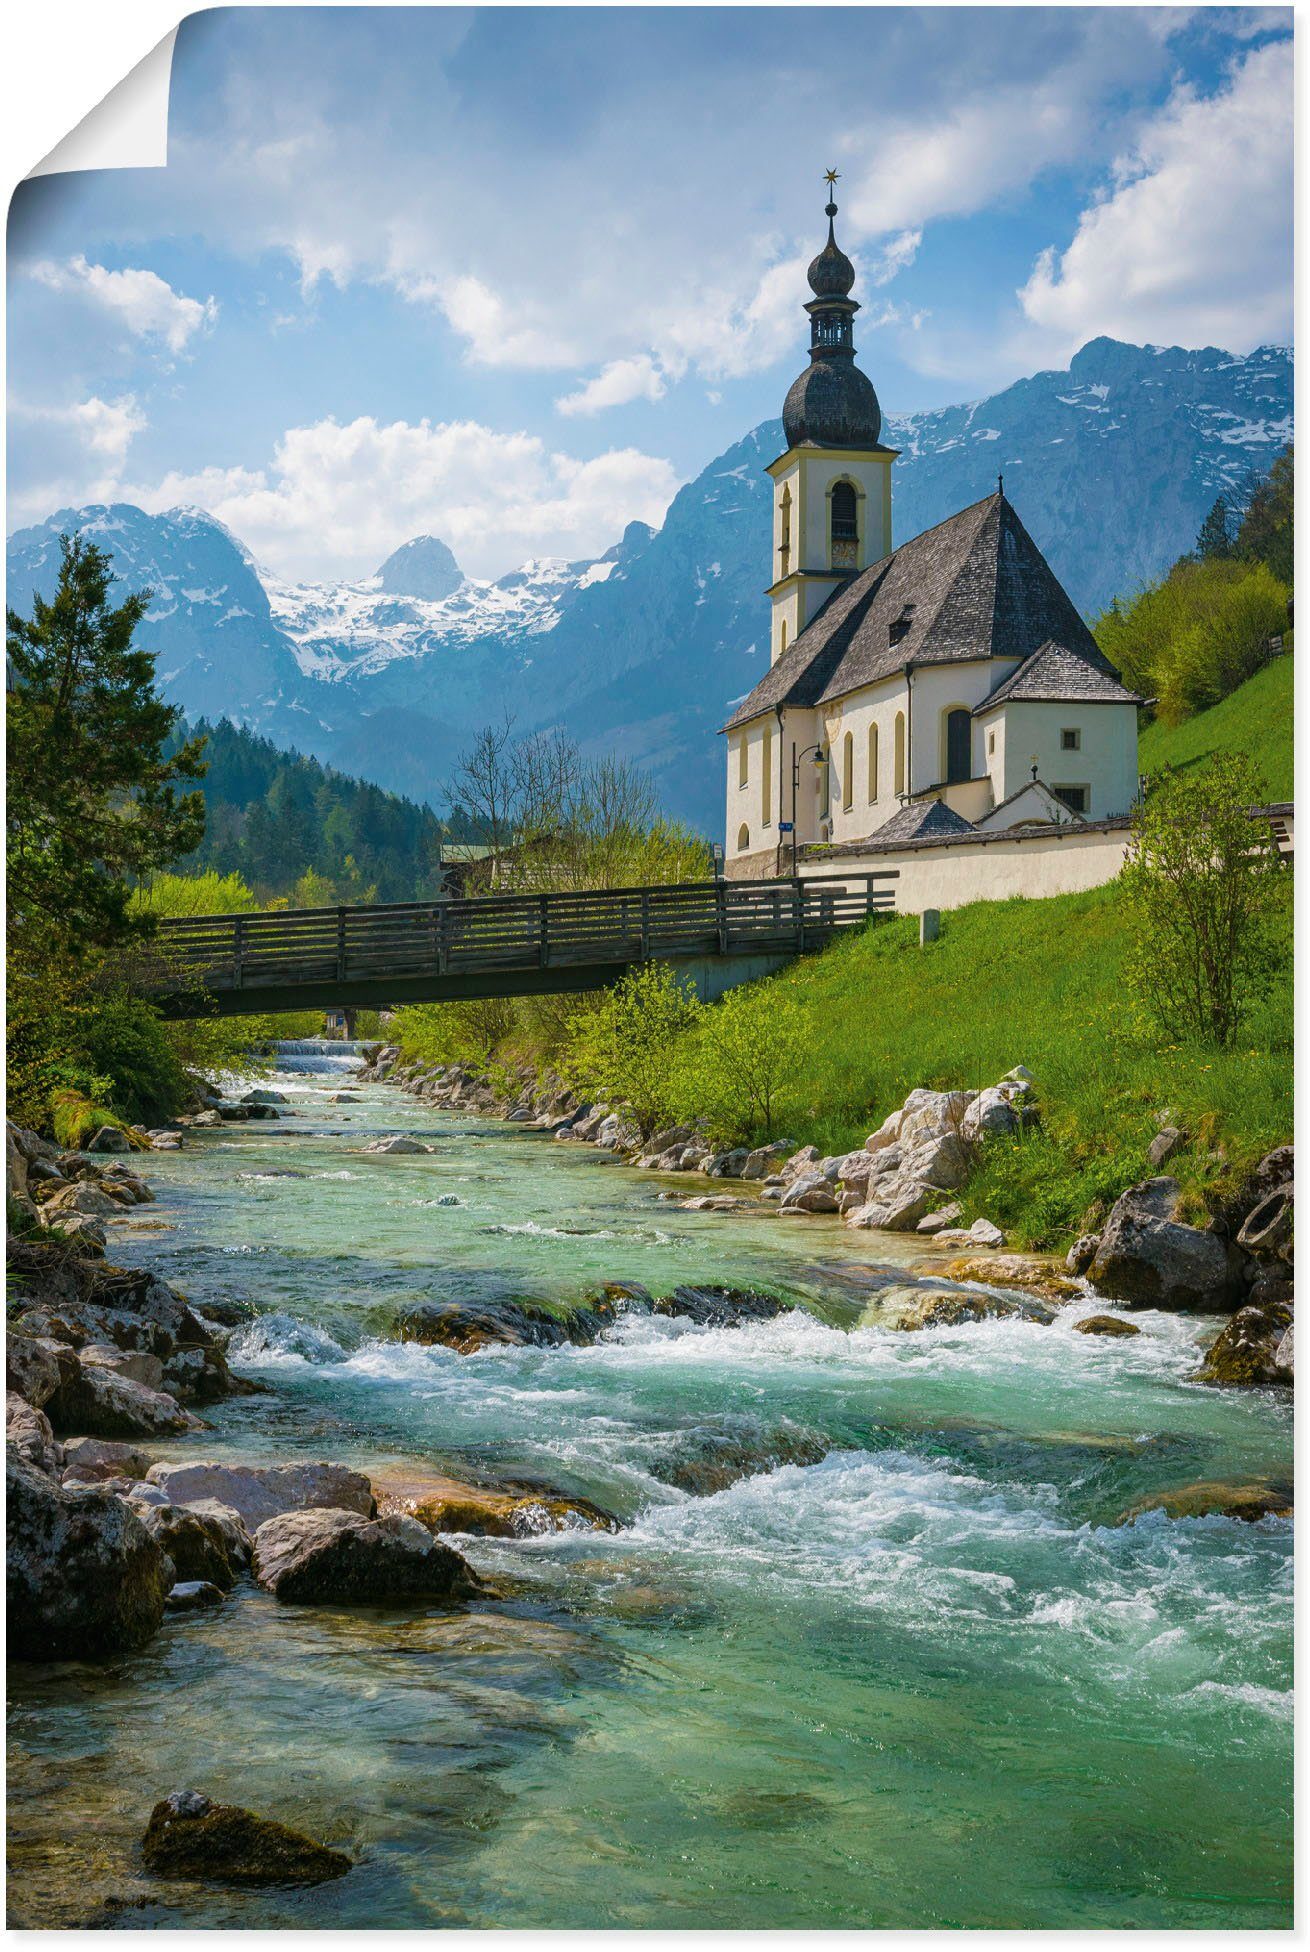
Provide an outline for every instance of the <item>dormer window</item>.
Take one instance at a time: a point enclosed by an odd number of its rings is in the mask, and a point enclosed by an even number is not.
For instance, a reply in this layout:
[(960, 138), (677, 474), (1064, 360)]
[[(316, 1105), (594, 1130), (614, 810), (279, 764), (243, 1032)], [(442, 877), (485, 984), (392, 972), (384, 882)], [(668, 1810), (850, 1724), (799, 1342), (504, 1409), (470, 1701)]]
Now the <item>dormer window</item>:
[(908, 635), (914, 620), (915, 604), (907, 603), (899, 614), (889, 625), (888, 637), (889, 645), (894, 646), (898, 644)]

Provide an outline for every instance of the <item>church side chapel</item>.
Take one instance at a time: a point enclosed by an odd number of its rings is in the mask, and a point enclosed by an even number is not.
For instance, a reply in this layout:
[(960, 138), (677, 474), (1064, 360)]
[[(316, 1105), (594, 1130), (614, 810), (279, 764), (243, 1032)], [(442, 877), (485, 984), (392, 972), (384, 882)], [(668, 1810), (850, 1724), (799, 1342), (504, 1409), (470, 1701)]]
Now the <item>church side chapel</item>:
[(788, 391), (782, 415), (788, 448), (768, 469), (774, 485), (770, 668), (728, 722), (726, 862), (734, 877), (791, 873), (793, 855), (810, 846), (866, 846), (1100, 821), (1128, 814), (1137, 794), (1137, 695), (1123, 687), (1003, 489), (893, 549), (891, 507), (894, 450), (881, 442), (882, 414), (874, 386), (854, 361), (854, 267), (835, 239), (836, 203), (827, 202), (828, 241), (809, 267), (810, 362)]

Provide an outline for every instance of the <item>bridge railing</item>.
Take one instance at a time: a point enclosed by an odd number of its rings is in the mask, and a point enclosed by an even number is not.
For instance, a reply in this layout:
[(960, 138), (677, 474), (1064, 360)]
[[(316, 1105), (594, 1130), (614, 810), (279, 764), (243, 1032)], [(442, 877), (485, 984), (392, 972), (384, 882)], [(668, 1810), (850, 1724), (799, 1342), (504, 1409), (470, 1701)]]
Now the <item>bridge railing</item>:
[(353, 981), (634, 962), (664, 958), (802, 952), (894, 904), (895, 871), (883, 870), (830, 880), (721, 881), (409, 903), (170, 918), (160, 922), (157, 940), (164, 959), (176, 977), (214, 991)]

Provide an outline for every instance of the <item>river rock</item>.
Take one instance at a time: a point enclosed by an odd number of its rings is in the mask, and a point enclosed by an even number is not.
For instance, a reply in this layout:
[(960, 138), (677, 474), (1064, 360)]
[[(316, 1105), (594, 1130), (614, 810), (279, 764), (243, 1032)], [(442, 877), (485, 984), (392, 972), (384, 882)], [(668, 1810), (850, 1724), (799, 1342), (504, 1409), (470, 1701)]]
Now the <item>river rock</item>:
[(1293, 1247), (1294, 1188), (1290, 1179), (1264, 1196), (1247, 1215), (1237, 1235), (1237, 1245), (1261, 1261), (1291, 1260)]
[(242, 1095), (241, 1103), (248, 1105), (282, 1106), (290, 1103), (286, 1095), (270, 1087), (256, 1087)]
[(1117, 1523), (1128, 1524), (1159, 1510), (1172, 1519), (1190, 1519), (1211, 1516), (1222, 1516), (1250, 1523), (1269, 1516), (1291, 1516), (1293, 1511), (1292, 1489), (1257, 1480), (1250, 1482), (1199, 1481), (1172, 1490), (1153, 1494), (1136, 1502), (1119, 1515)]
[(96, 1154), (130, 1152), (131, 1144), (126, 1133), (118, 1126), (104, 1125), (96, 1131), (84, 1149), (89, 1153)]
[(288, 1463), (266, 1467), (230, 1465), (208, 1459), (176, 1464), (159, 1463), (150, 1467), (145, 1481), (160, 1488), (172, 1504), (191, 1507), (211, 1499), (233, 1510), (251, 1532), (274, 1517), (309, 1508), (334, 1508), (367, 1517), (374, 1511), (373, 1493), (367, 1477), (341, 1465), (325, 1461)]
[(344, 1875), (351, 1867), (349, 1858), (288, 1827), (237, 1806), (216, 1804), (195, 1791), (178, 1791), (154, 1807), (141, 1847), (146, 1868), (156, 1875), (242, 1885), (315, 1884)]
[(793, 1210), (825, 1214), (836, 1212), (838, 1203), (830, 1181), (822, 1172), (807, 1171), (792, 1179), (780, 1202), (780, 1208), (784, 1211)]
[(981, 1282), (1036, 1295), (1047, 1301), (1058, 1302), (1083, 1293), (1079, 1285), (1043, 1258), (1019, 1254), (989, 1254), (977, 1260), (966, 1256), (948, 1263), (940, 1270), (953, 1281)]
[(794, 1152), (794, 1141), (783, 1139), (754, 1149), (748, 1153), (741, 1176), (746, 1179), (766, 1179)]
[(945, 1206), (924, 1216), (917, 1224), (916, 1232), (927, 1235), (933, 1235), (953, 1227), (956, 1220), (960, 1218), (963, 1210), (959, 1201), (951, 1201)]
[(879, 1298), (884, 1319), (889, 1308), (894, 1310), (886, 1325), (893, 1329), (906, 1332), (938, 1327), (952, 1327), (996, 1317), (1019, 1317), (1040, 1325), (1048, 1325), (1055, 1319), (1054, 1311), (1039, 1301), (1019, 1298), (971, 1288), (929, 1288), (916, 1291), (888, 1290)]
[(652, 1304), (653, 1312), (660, 1315), (687, 1318), (699, 1325), (714, 1327), (735, 1327), (750, 1321), (771, 1319), (789, 1310), (791, 1305), (770, 1294), (752, 1290), (738, 1290), (722, 1286), (701, 1286), (681, 1285), (671, 1295), (655, 1299)]
[(1275, 1368), (1283, 1373), (1289, 1382), (1294, 1381), (1294, 1322), (1289, 1324), (1282, 1337), (1275, 1352), (1274, 1361)]
[(1085, 1317), (1072, 1325), (1075, 1331), (1085, 1335), (1113, 1338), (1122, 1338), (1135, 1336), (1141, 1333), (1139, 1325), (1128, 1321), (1122, 1317), (1101, 1313)]
[(1095, 1234), (1085, 1234), (1078, 1237), (1070, 1248), (1066, 1257), (1066, 1266), (1071, 1276), (1080, 1277), (1086, 1274), (1095, 1258), (1100, 1242), (1100, 1236)]
[(718, 1153), (712, 1156), (705, 1168), (707, 1175), (717, 1177), (741, 1178), (745, 1176), (745, 1167), (750, 1156), (749, 1147), (735, 1147)]
[(407, 1135), (395, 1134), (372, 1141), (363, 1148), (365, 1153), (386, 1155), (399, 1154), (427, 1154), (432, 1150), (429, 1146)]
[(810, 1466), (819, 1463), (832, 1447), (824, 1436), (784, 1418), (767, 1425), (746, 1414), (733, 1414), (674, 1433), (662, 1443), (649, 1468), (659, 1481), (697, 1496), (712, 1496), (745, 1477), (766, 1473), (784, 1465)]
[(74, 1381), (78, 1370), (77, 1356), (66, 1345), (44, 1336), (18, 1333), (11, 1330), (6, 1337), (7, 1391), (21, 1396), (36, 1408), (42, 1408), (66, 1381)]
[(985, 1138), (1009, 1134), (1019, 1130), (1020, 1118), (1013, 1101), (1016, 1094), (1016, 1088), (998, 1085), (983, 1090), (965, 1107), (959, 1121), (959, 1135), (967, 1143), (974, 1143)]
[(46, 1224), (79, 1215), (98, 1219), (113, 1215), (121, 1209), (102, 1187), (87, 1181), (77, 1181), (55, 1189), (42, 1202), (41, 1210)]
[(137, 1517), (122, 1500), (99, 1491), (68, 1492), (55, 1485), (10, 1447), (6, 1447), (8, 1647), (10, 1658), (41, 1661), (85, 1658), (133, 1650), (145, 1644), (159, 1627), (173, 1568)]
[(534, 1302), (474, 1302), (445, 1301), (417, 1303), (397, 1313), (396, 1326), (400, 1340), (446, 1347), (467, 1355), (491, 1344), (544, 1347), (591, 1343), (614, 1316), (596, 1307), (578, 1309), (566, 1315)]
[(435, 1539), (418, 1520), (398, 1513), (372, 1520), (348, 1511), (314, 1509), (287, 1513), (261, 1524), (254, 1534), (253, 1570), (256, 1580), (280, 1600), (295, 1603), (365, 1603), (407, 1599), (463, 1600), (480, 1589), (463, 1557)]
[(169, 1504), (153, 1505), (142, 1504), (137, 1507), (138, 1515), (146, 1529), (172, 1561), (177, 1580), (208, 1582), (225, 1591), (233, 1585), (243, 1562), (232, 1555), (225, 1529), (217, 1520), (195, 1510)]
[(166, 1610), (170, 1612), (188, 1612), (205, 1610), (221, 1603), (225, 1596), (225, 1589), (209, 1581), (197, 1579), (177, 1582), (170, 1589), (165, 1599)]
[(1093, 1287), (1106, 1297), (1142, 1307), (1221, 1313), (1233, 1307), (1241, 1294), (1241, 1256), (1215, 1232), (1187, 1226), (1173, 1217), (1179, 1197), (1178, 1182), (1169, 1177), (1159, 1177), (1131, 1187), (1114, 1204), (1087, 1275)]
[(49, 1421), (45, 1414), (22, 1397), (12, 1392), (6, 1396), (6, 1439), (24, 1461), (47, 1476), (58, 1477), (63, 1467), (64, 1450), (55, 1440)]
[(134, 1480), (144, 1478), (151, 1462), (147, 1453), (124, 1442), (89, 1436), (74, 1436), (64, 1442), (65, 1481), (74, 1480), (88, 1484), (115, 1478)]
[(617, 1532), (618, 1520), (589, 1500), (559, 1495), (486, 1488), (447, 1478), (436, 1478), (423, 1488), (422, 1495), (406, 1505), (406, 1512), (431, 1532), (519, 1538), (565, 1531)]
[(155, 1391), (162, 1388), (164, 1380), (164, 1366), (159, 1357), (144, 1351), (119, 1349), (115, 1344), (87, 1343), (78, 1352), (81, 1364), (104, 1368)]
[(1207, 1383), (1227, 1385), (1274, 1385), (1292, 1382), (1292, 1372), (1279, 1361), (1283, 1340), (1292, 1325), (1292, 1308), (1285, 1302), (1275, 1302), (1266, 1306), (1247, 1305), (1236, 1312), (1208, 1350), (1196, 1379)]
[(962, 1246), (992, 1250), (1000, 1250), (1005, 1244), (1005, 1235), (994, 1223), (981, 1216), (967, 1228), (942, 1228), (937, 1235), (938, 1245)]
[(56, 1431), (114, 1438), (174, 1435), (199, 1427), (198, 1421), (172, 1397), (107, 1368), (80, 1360), (74, 1379), (64, 1382), (47, 1403), (47, 1412)]
[(200, 1129), (212, 1129), (221, 1127), (223, 1120), (219, 1111), (212, 1109), (206, 1109), (194, 1116), (191, 1121), (193, 1127)]

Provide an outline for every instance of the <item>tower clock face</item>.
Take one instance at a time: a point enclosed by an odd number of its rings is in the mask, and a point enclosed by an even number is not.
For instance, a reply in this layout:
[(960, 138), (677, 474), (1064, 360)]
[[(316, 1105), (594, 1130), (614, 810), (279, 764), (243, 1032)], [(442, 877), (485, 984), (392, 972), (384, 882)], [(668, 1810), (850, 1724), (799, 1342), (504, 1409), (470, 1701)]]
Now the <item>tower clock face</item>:
[(836, 569), (853, 569), (857, 568), (857, 541), (852, 539), (834, 538), (832, 544), (832, 566)]

